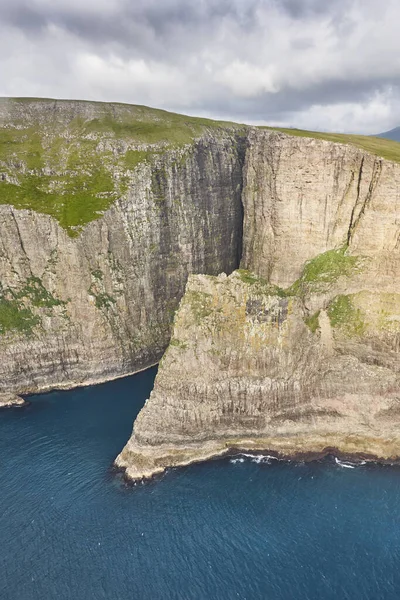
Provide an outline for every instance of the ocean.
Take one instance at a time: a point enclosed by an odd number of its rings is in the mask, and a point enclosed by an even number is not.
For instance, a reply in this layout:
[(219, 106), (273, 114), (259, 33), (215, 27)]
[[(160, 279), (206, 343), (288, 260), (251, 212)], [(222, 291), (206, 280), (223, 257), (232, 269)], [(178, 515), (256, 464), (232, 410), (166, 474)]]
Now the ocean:
[(400, 468), (371, 465), (357, 466), (328, 460), (306, 464), (282, 462), (263, 457), (234, 457), (169, 471), (159, 479), (143, 485), (128, 485), (112, 469), (112, 462), (129, 437), (134, 418), (152, 389), (156, 368), (142, 373), (102, 385), (33, 396), (29, 408), (0, 411), (0, 600), (259, 600), (397, 600), (400, 596)]

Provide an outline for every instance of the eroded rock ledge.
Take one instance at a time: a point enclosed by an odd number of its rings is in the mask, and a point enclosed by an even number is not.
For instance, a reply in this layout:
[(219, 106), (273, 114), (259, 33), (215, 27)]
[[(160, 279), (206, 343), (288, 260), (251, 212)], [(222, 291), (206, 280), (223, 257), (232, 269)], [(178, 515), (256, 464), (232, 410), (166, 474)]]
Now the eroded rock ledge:
[(0, 409), (6, 408), (21, 407), (27, 406), (29, 403), (21, 397), (13, 394), (0, 394)]

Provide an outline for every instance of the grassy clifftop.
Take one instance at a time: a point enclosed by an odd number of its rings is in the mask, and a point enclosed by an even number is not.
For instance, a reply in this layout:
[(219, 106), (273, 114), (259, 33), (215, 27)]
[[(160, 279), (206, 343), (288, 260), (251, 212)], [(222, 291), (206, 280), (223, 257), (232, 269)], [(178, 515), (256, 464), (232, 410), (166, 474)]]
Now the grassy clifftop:
[(318, 139), (343, 144), (350, 144), (372, 154), (383, 158), (387, 160), (400, 163), (400, 143), (391, 140), (370, 136), (347, 134), (341, 134), (309, 131), (296, 129), (280, 128), (268, 128), (273, 129), (292, 136)]
[[(185, 147), (206, 133), (221, 134), (227, 131), (244, 133), (247, 126), (176, 114), (146, 107), (122, 104), (40, 99), (12, 99), (0, 98), (0, 204), (9, 204), (19, 209), (28, 208), (54, 217), (71, 236), (77, 235), (86, 224), (98, 218), (119, 198), (126, 194), (133, 172), (139, 163), (153, 160), (170, 149)], [(389, 160), (400, 162), (400, 144), (386, 139), (342, 134), (332, 134), (277, 128), (277, 130), (293, 136), (309, 137), (353, 145)]]
[(111, 206), (114, 201), (125, 194), (132, 172), (139, 163), (153, 158), (170, 149), (188, 145), (208, 131), (220, 132), (241, 127), (234, 124), (184, 116), (146, 107), (118, 104), (30, 99), (0, 99), (0, 204), (9, 204), (21, 209), (26, 208), (53, 216), (71, 236), (77, 235), (84, 225), (99, 217)]

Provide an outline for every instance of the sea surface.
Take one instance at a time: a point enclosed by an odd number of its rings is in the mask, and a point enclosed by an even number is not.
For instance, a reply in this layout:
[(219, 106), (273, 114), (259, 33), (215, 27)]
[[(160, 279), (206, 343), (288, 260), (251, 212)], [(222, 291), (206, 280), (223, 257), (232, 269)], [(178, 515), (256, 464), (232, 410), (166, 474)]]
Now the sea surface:
[(264, 458), (242, 457), (215, 461), (168, 472), (163, 478), (145, 485), (128, 486), (109, 468), (130, 435), (133, 420), (151, 391), (156, 369), (103, 385), (31, 397), (31, 407), (0, 412), (0, 600), (167, 600), (171, 599), (324, 600), (400, 599), (400, 469), (365, 465), (358, 468), (330, 461), (294, 465)]

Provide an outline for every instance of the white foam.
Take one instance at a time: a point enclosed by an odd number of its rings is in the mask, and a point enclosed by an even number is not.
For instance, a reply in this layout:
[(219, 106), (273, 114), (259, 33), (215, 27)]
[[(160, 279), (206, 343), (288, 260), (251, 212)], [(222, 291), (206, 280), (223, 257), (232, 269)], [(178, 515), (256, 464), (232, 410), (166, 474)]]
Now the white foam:
[(257, 464), (262, 464), (260, 463), (268, 464), (273, 460), (279, 460), (278, 458), (270, 455), (263, 455), (247, 453), (241, 453), (239, 458), (234, 458), (230, 460), (231, 463), (242, 462), (246, 459), (248, 459), (252, 462), (256, 463)]
[[(357, 465), (352, 463), (341, 461), (336, 457), (335, 456), (335, 461), (340, 467), (345, 468), (352, 469), (356, 468)], [(365, 464), (364, 462), (363, 464)]]

